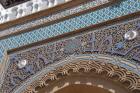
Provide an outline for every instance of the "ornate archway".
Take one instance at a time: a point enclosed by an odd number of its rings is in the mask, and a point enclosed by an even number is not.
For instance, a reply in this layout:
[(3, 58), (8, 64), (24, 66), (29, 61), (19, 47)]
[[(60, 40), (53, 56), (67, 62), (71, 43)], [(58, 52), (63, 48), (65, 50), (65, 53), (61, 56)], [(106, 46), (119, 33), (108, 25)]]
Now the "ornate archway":
[[(139, 65), (140, 59), (140, 38), (136, 33), (134, 36), (133, 32), (139, 33), (139, 28), (138, 24), (140, 19), (139, 19), (129, 21), (129, 22), (119, 24), (111, 26), (97, 30), (93, 30), (89, 29), (90, 32), (86, 32), (78, 34), (68, 37), (62, 38), (58, 40), (47, 43), (46, 42), (41, 45), (37, 46), (32, 46), (32, 49), (28, 49), (22, 50), (22, 47), (17, 49), (17, 51), (8, 55), (9, 59), (5, 63), (1, 78), (0, 79), (0, 92), (5, 93), (23, 93), (21, 92), (29, 93), (33, 93), (39, 91), (40, 89), (48, 87), (50, 82), (54, 82), (58, 81), (66, 76), (72, 79), (74, 78), (70, 76), (74, 73), (70, 73), (71, 68), (73, 71), (71, 72), (78, 73), (75, 75), (79, 75), (82, 71), (83, 75), (89, 76), (90, 74), (94, 76), (97, 75), (101, 80), (99, 81), (106, 80), (110, 80), (107, 82), (112, 82), (111, 86), (113, 85), (120, 84), (116, 87), (122, 86), (120, 90), (132, 93), (140, 93), (140, 63)], [(110, 88), (116, 92), (119, 90), (111, 87), (108, 87), (102, 83), (97, 83), (93, 82), (93, 83), (90, 82), (91, 85), (99, 86), (101, 85), (105, 89), (109, 90)], [(29, 64), (23, 66), (23, 67), (19, 64), (25, 61)], [(132, 36), (131, 40), (127, 40), (130, 38), (125, 36)], [(81, 80), (80, 83), (84, 81), (86, 80)], [(87, 85), (87, 82), (83, 83)], [(49, 91), (48, 89), (44, 91)], [(41, 42), (36, 42), (39, 43)], [(96, 77), (92, 78), (93, 79)], [(126, 92), (121, 92), (124, 93)]]
[[(68, 87), (75, 86), (75, 84), (78, 84), (79, 86), (83, 84), (86, 85), (95, 86), (95, 88), (100, 87), (102, 91), (103, 90), (105, 91), (102, 93), (106, 93), (105, 90), (109, 92), (110, 93), (138, 93), (140, 92), (139, 87), (140, 89), (140, 77), (136, 74), (122, 67), (114, 65), (110, 63), (106, 63), (105, 61), (106, 59), (103, 60), (99, 59), (93, 60), (92, 58), (94, 57), (90, 56), (77, 56), (79, 57), (75, 57), (65, 60), (70, 62), (66, 64), (63, 64), (63, 62), (60, 62), (55, 69), (51, 70), (47, 73), (38, 78), (33, 81), (27, 86), (26, 86), (24, 90), (22, 85), (22, 92), (25, 93), (53, 93), (62, 89), (64, 92), (63, 88)], [(17, 91), (16, 92), (16, 93), (21, 92), (21, 90)], [(64, 65), (62, 65), (60, 67), (60, 63)]]

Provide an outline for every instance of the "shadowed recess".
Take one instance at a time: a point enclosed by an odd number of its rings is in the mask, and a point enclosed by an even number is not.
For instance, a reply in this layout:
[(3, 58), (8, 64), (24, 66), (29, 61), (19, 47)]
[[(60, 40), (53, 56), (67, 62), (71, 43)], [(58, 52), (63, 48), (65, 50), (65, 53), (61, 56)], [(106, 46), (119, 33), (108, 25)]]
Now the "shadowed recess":
[(70, 85), (59, 90), (54, 93), (112, 93), (107, 90), (102, 88), (101, 88), (93, 86), (81, 84), (75, 85), (77, 84), (72, 84), (74, 85)]
[(27, 1), (31, 1), (29, 0), (0, 0), (0, 2), (3, 6), (5, 8), (9, 8), (13, 6), (15, 6), (19, 4), (23, 3)]

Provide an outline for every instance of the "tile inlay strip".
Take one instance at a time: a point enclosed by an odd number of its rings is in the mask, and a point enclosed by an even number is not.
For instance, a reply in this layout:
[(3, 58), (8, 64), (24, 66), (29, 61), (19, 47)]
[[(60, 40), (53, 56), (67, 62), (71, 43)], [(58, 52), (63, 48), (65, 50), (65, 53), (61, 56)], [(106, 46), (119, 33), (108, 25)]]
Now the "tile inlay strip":
[(121, 6), (116, 6), (112, 7), (112, 6), (101, 9), (97, 11), (93, 11), (93, 12), (78, 16), (61, 22), (48, 26), (37, 29), (31, 32), (21, 34), (16, 36), (1, 40), (0, 43), (0, 59), (2, 59), (4, 51), (5, 51), (16, 48), (21, 46), (28, 45), (28, 44), (36, 42), (49, 38), (64, 34), (65, 33), (71, 32), (81, 28), (84, 28), (88, 26), (93, 25), (104, 22), (108, 20), (114, 19), (119, 17), (122, 16), (126, 15), (140, 11), (140, 1), (138, 0), (125, 0), (119, 5)]

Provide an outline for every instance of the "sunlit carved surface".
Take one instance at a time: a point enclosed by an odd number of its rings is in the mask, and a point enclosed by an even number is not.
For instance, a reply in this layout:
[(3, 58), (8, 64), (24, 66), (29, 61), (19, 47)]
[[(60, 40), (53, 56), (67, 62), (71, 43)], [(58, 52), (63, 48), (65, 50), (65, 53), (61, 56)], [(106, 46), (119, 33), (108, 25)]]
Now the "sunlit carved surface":
[(124, 38), (127, 40), (131, 40), (135, 39), (138, 35), (138, 32), (134, 30), (133, 31), (129, 31), (125, 33)]
[[(5, 7), (9, 7), (11, 8), (6, 9), (5, 10), (1, 4), (0, 7), (1, 10), (0, 15), (0, 24), (3, 23), (16, 19), (20, 18), (27, 15), (32, 14), (39, 11), (46, 9), (51, 8), (57, 5), (62, 4), (73, 0), (2, 0), (1, 2)], [(108, 2), (108, 0), (91, 0), (94, 1), (95, 6), (103, 4)], [(14, 7), (11, 7), (12, 5)], [(24, 2), (26, 3), (23, 3)], [(23, 4), (20, 4), (21, 3)]]
[[(1, 37), (7, 34), (11, 34), (16, 32), (20, 32), (22, 30), (28, 29), (28, 28), (43, 24), (47, 22), (51, 22), (52, 21), (57, 20), (64, 17), (77, 13), (84, 11), (91, 8), (96, 7), (102, 4), (98, 4), (96, 0), (91, 0), (91, 1), (84, 3), (78, 6), (73, 7), (69, 9), (59, 12), (55, 14), (52, 14), (48, 16), (41, 18), (36, 19), (32, 21), (29, 21), (20, 25), (11, 27), (7, 29), (5, 29), (1, 32), (0, 33), (0, 37)], [(106, 3), (108, 2), (103, 2)]]
[(27, 64), (27, 60), (22, 60), (17, 62), (19, 63), (17, 64), (20, 69), (26, 66)]
[[(21, 17), (26, 16), (33, 13), (40, 11), (44, 9), (47, 9), (63, 3), (65, 3), (69, 1), (72, 1), (70, 0), (5, 0), (1, 1), (2, 3), (3, 4), (4, 4), (5, 7), (10, 7), (11, 8), (6, 9), (5, 10), (1, 4), (0, 7), (1, 10), (0, 15), (0, 23), (2, 23), (16, 19), (20, 18)], [(23, 4), (20, 4), (18, 3), (22, 3)], [(26, 3), (23, 3), (24, 1)], [(15, 5), (17, 4), (19, 4), (19, 5)], [(9, 6), (14, 6), (12, 7)]]

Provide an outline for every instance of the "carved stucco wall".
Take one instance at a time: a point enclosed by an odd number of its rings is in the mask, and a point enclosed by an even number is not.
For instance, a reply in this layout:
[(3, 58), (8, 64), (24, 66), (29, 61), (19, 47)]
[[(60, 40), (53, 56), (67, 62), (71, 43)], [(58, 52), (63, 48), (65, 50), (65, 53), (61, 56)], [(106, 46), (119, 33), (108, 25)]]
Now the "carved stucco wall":
[[(133, 73), (137, 74), (138, 79), (139, 78), (140, 72), (140, 39), (139, 35), (133, 40), (125, 40), (124, 35), (125, 33), (130, 31), (135, 30), (139, 33), (140, 29), (139, 27), (140, 19), (138, 18), (130, 21), (128, 21), (107, 27), (92, 31), (83, 33), (80, 35), (73, 36), (68, 38), (67, 37), (57, 41), (44, 44), (40, 46), (34, 47), (33, 49), (29, 49), (24, 51), (22, 51), (9, 55), (9, 59), (7, 64), (5, 68), (7, 68), (7, 69), (3, 77), (1, 77), (2, 81), (1, 83), (3, 83), (1, 88), (4, 93), (8, 93), (14, 91), (18, 91), (23, 89), (33, 80), (37, 77), (39, 77), (38, 73), (41, 73), (44, 69), (44, 73), (51, 70), (60, 65), (62, 65), (69, 62), (70, 59), (67, 59), (68, 58), (75, 59), (71, 56), (85, 55), (89, 55), (93, 54), (92, 59), (98, 61), (98, 59), (103, 60), (108, 63), (114, 64), (114, 65), (122, 67)], [(27, 64), (24, 68), (20, 69), (17, 64), (22, 60), (27, 60)], [(59, 62), (66, 59), (67, 60), (63, 62), (63, 64)], [(135, 83), (138, 87), (139, 90), (139, 83)], [(90, 59), (92, 58), (87, 57)], [(15, 92), (18, 93), (20, 92)]]
[[(116, 5), (113, 6), (107, 7), (103, 9), (101, 9), (97, 11), (91, 11), (91, 13), (88, 13), (74, 18), (54, 24), (50, 26), (44, 27), (35, 30), (27, 33), (21, 34), (13, 37), (7, 38), (0, 41), (0, 59), (2, 59), (3, 56), (5, 51), (65, 33), (70, 32), (80, 28), (83, 28), (87, 26), (88, 26), (106, 21), (107, 20), (113, 19), (119, 17), (119, 16), (127, 15), (127, 14), (133, 13), (139, 11), (140, 8), (140, 1), (139, 0), (126, 0), (121, 2), (118, 6)], [(15, 28), (13, 27), (9, 29), (12, 29), (11, 31), (15, 31), (15, 29), (18, 29), (19, 32), (19, 28), (17, 28), (18, 26)], [(35, 21), (33, 21), (34, 22), (29, 24), (29, 26), (35, 25), (36, 23), (34, 23)], [(12, 28), (14, 28), (14, 30)]]
[[(47, 43), (47, 44), (23, 51), (22, 52), (9, 55), (5, 56), (9, 58), (5, 64), (5, 68), (2, 70), (3, 72), (1, 75), (0, 80), (1, 92), (6, 93), (13, 92), (18, 93), (27, 87), (32, 81), (36, 80), (36, 76), (41, 76), (49, 71), (53, 70), (55, 66), (56, 67), (60, 65), (59, 62), (68, 58), (74, 58), (70, 56), (73, 56), (93, 54), (92, 59), (98, 61), (98, 59), (105, 60), (104, 62), (110, 63), (124, 68), (133, 73), (139, 78), (140, 72), (140, 36), (136, 37), (133, 41), (128, 41), (124, 39), (124, 34), (129, 31), (136, 30), (139, 34), (140, 28), (140, 18), (135, 19), (131, 20), (125, 22), (116, 24), (111, 26), (92, 31), (68, 38), (65, 38), (56, 42)], [(35, 42), (40, 41), (44, 39), (63, 34), (69, 32), (95, 24), (103, 22), (107, 20), (113, 19), (123, 15), (125, 15), (139, 11), (140, 7), (140, 0), (125, 0), (117, 6), (116, 5), (104, 8), (97, 11), (92, 12), (79, 16), (45, 27), (40, 28), (35, 30), (12, 37), (4, 39), (0, 41), (0, 58), (2, 59), (5, 51)], [(24, 59), (28, 61), (28, 63), (23, 69), (19, 69), (17, 63)], [(87, 7), (87, 9), (90, 7), (94, 7), (94, 4), (87, 3), (80, 6), (81, 7)], [(15, 30), (26, 24), (20, 25), (15, 27), (11, 27), (12, 31), (21, 31), (19, 30)], [(36, 24), (37, 20), (29, 22), (28, 26), (32, 26)], [(138, 80), (136, 85), (135, 83), (135, 87), (132, 86), (132, 89), (136, 88), (139, 89), (139, 82)], [(46, 17), (42, 19), (45, 19), (50, 17)], [(64, 13), (68, 11), (67, 9)], [(67, 60), (66, 63), (70, 61)], [(81, 10), (85, 8), (81, 8)], [(62, 63), (65, 64), (65, 62)], [(57, 13), (56, 16), (57, 18)], [(36, 19), (39, 20), (41, 19)]]

